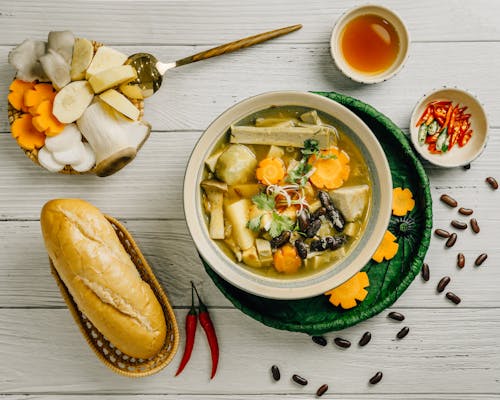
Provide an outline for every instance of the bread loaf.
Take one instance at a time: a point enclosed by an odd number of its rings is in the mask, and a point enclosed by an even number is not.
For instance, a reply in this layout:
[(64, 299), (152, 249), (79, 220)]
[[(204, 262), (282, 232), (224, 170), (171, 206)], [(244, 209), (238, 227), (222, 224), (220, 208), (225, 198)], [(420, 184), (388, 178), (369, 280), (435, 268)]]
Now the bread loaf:
[(60, 199), (47, 202), (41, 211), (41, 228), (48, 253), (60, 277), (68, 289), (79, 309), (106, 338), (123, 353), (132, 357), (146, 359), (155, 355), (163, 346), (166, 335), (166, 325), (163, 310), (149, 285), (142, 280), (135, 266), (121, 244), (112, 226), (98, 209), (85, 201), (76, 199)]

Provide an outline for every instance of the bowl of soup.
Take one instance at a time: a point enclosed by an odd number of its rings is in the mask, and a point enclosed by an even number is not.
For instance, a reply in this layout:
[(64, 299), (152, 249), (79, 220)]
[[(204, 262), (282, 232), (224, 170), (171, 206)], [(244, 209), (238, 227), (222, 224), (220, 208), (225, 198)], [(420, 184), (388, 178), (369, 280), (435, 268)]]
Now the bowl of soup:
[(189, 159), (184, 182), (184, 209), (188, 228), (200, 256), (218, 274), (228, 282), (252, 294), (274, 299), (295, 299), (312, 297), (340, 285), (362, 269), (376, 250), (388, 226), (392, 200), (392, 181), (389, 166), (383, 150), (370, 128), (358, 117), (345, 107), (327, 98), (309, 93), (285, 91), (266, 93), (246, 99), (230, 108), (217, 118), (200, 137)]

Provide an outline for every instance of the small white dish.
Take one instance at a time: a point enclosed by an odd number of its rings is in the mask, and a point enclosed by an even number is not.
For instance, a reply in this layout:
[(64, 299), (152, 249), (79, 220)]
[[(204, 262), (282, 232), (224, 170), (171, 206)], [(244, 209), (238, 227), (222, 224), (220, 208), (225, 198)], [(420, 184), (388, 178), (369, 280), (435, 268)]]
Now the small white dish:
[[(367, 84), (372, 84), (385, 81), (398, 73), (402, 68), (407, 59), (409, 51), (410, 37), (407, 29), (404, 23), (396, 13), (389, 9), (382, 6), (370, 4), (355, 7), (345, 12), (336, 22), (332, 32), (330, 44), (331, 55), (338, 69), (347, 77), (357, 82)], [(354, 68), (347, 62), (342, 50), (342, 40), (345, 28), (349, 22), (363, 15), (375, 15), (382, 18), (393, 26), (399, 41), (398, 53), (394, 61), (390, 67), (381, 72), (371, 74)]]
[[(289, 91), (264, 93), (244, 100), (231, 107), (212, 122), (196, 144), (187, 165), (184, 181), (184, 211), (189, 231), (200, 255), (218, 275), (242, 290), (264, 297), (278, 299), (299, 299), (318, 295), (345, 282), (364, 267), (378, 247), (386, 230), (391, 216), (392, 194), (392, 178), (388, 162), (380, 143), (367, 125), (351, 111), (342, 105), (317, 94)], [(341, 260), (314, 274), (302, 277), (279, 279), (256, 274), (233, 261), (221, 249), (210, 237), (202, 206), (200, 185), (205, 171), (204, 161), (227, 132), (231, 125), (259, 111), (267, 109), (274, 106), (298, 106), (317, 110), (330, 116), (336, 120), (358, 147), (367, 163), (372, 184), (372, 194), (370, 214), (365, 231), (356, 246)]]
[[(488, 135), (488, 123), (487, 116), (483, 107), (476, 97), (463, 90), (456, 88), (443, 87), (432, 91), (419, 100), (414, 109), (410, 121), (410, 134), (413, 145), (417, 152), (426, 160), (435, 165), (442, 167), (449, 168), (461, 166), (469, 164), (480, 155), (486, 146)], [(428, 149), (428, 144), (421, 145), (418, 140), (418, 132), (419, 128), (416, 124), (427, 107), (433, 101), (451, 101), (455, 106), (458, 102), (459, 107), (467, 106), (465, 113), (471, 114), (470, 120), (473, 133), (469, 142), (462, 147), (456, 145), (448, 152), (441, 154), (432, 154)]]

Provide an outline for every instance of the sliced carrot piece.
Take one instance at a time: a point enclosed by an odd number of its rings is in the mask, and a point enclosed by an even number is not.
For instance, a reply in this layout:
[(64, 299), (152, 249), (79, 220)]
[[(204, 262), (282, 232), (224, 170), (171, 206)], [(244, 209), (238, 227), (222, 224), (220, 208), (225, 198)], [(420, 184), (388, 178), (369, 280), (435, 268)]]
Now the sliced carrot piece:
[(256, 171), (256, 176), (258, 180), (262, 183), (266, 185), (270, 185), (279, 183), (283, 179), (285, 175), (285, 170), (283, 161), (279, 158), (275, 157), (267, 158), (261, 160)]
[(366, 272), (358, 272), (358, 273), (341, 285), (325, 293), (325, 295), (330, 296), (329, 300), (333, 305), (341, 307), (345, 309), (349, 309), (354, 307), (358, 304), (357, 301), (363, 301), (369, 293), (365, 288), (370, 286), (369, 278)]
[(349, 163), (350, 159), (347, 153), (335, 147), (329, 148), (331, 149), (321, 151), (321, 156), (319, 159), (314, 155), (310, 157), (309, 161), (315, 169), (315, 171), (310, 178), (311, 183), (316, 187), (320, 189), (335, 189), (341, 187), (349, 177), (350, 171)]
[(297, 251), (293, 245), (289, 244), (285, 244), (275, 252), (273, 257), (275, 269), (279, 272), (287, 274), (291, 274), (297, 272), (302, 264), (302, 259), (298, 256)]
[(373, 260), (379, 263), (383, 261), (384, 259), (389, 260), (393, 258), (397, 253), (400, 245), (396, 242), (397, 238), (389, 231), (387, 230), (384, 235), (383, 239), (381, 243), (372, 257)]
[(28, 90), (24, 94), (24, 104), (30, 111), (33, 115), (35, 113), (36, 109), (40, 103), (46, 100), (53, 101), (55, 97), (56, 93), (54, 88), (51, 84), (47, 83), (41, 83), (34, 86), (34, 87)]
[(28, 108), (24, 104), (24, 96), (25, 92), (33, 88), (35, 84), (31, 82), (27, 82), (17, 79), (15, 79), (9, 86), (10, 93), (8, 95), (8, 100), (12, 107), (19, 111), (28, 112)]
[(398, 187), (393, 189), (392, 211), (393, 215), (398, 216), (402, 216), (406, 215), (410, 211), (412, 211), (415, 205), (415, 201), (412, 193), (408, 188), (404, 189)]
[(14, 121), (11, 127), (12, 136), (16, 139), (18, 143), (23, 149), (30, 150), (36, 149), (43, 147), (45, 143), (45, 134), (41, 133), (33, 126), (32, 121), (32, 116), (27, 113), (21, 116)]
[(48, 136), (54, 136), (61, 132), (64, 129), (65, 125), (57, 120), (57, 119), (52, 113), (52, 107), (53, 103), (49, 100), (44, 100), (34, 110), (35, 114), (32, 121), (34, 127), (39, 131), (44, 133)]

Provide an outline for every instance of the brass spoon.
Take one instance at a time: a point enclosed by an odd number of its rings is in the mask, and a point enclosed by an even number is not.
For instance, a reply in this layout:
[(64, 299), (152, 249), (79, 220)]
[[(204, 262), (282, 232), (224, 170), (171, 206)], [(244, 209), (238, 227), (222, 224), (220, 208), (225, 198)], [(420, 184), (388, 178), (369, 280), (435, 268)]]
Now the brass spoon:
[(248, 37), (207, 50), (171, 63), (163, 63), (158, 61), (153, 55), (146, 53), (137, 53), (130, 56), (126, 63), (132, 65), (137, 71), (138, 78), (129, 84), (137, 86), (142, 92), (144, 98), (148, 97), (158, 91), (162, 82), (162, 77), (169, 69), (228, 53), (266, 41), (289, 33), (297, 30), (301, 28), (301, 24), (295, 25), (263, 33)]

